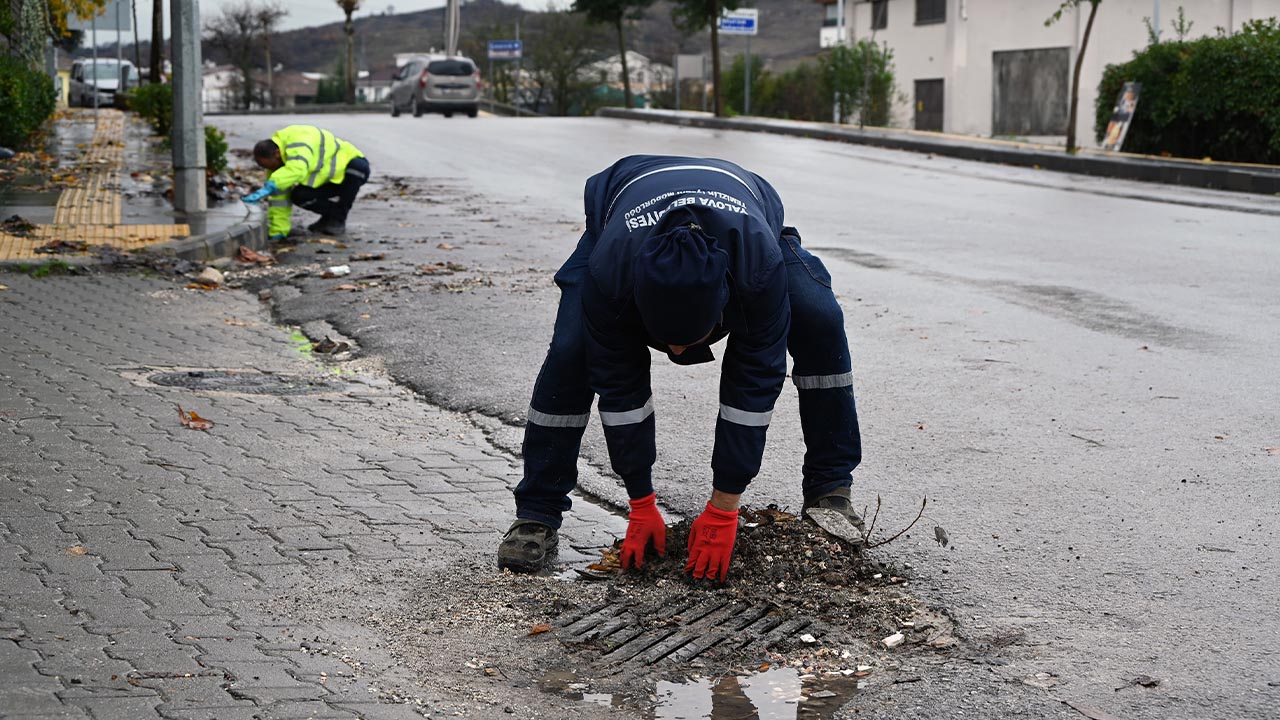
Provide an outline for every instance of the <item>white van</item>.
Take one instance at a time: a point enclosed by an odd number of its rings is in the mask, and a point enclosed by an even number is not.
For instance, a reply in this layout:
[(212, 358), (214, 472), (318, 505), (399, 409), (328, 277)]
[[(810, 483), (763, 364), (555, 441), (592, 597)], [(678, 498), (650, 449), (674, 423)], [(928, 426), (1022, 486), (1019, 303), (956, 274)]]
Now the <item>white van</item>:
[(90, 58), (76, 60), (71, 66), (68, 99), (69, 106), (94, 107), (94, 93), (97, 92), (97, 106), (110, 107), (116, 104), (116, 94), (137, 88), (139, 76), (136, 67), (129, 61), (119, 61), (113, 58), (100, 58), (95, 61)]

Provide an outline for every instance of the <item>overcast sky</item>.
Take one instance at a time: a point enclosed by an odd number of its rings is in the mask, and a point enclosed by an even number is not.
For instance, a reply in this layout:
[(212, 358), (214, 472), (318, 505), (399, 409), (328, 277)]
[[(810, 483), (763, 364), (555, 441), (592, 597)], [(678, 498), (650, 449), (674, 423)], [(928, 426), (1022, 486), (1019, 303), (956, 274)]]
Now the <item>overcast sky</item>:
[[(281, 29), (287, 30), (310, 26), (322, 25), (343, 20), (345, 16), (335, 0), (276, 0), (288, 13), (282, 23)], [(381, 14), (392, 8), (397, 14), (445, 6), (445, 0), (365, 0), (360, 10), (355, 13), (356, 18), (369, 15)], [(138, 20), (138, 36), (141, 41), (148, 41), (150, 34), (152, 0), (135, 0)], [(223, 6), (233, 4), (243, 0), (198, 0), (202, 21), (219, 15)], [(510, 3), (518, 4), (530, 10), (546, 10), (549, 0), (505, 0)], [(114, 42), (114, 33), (99, 31), (99, 44)], [(165, 37), (170, 35), (170, 17), (165, 17)], [(122, 41), (127, 45), (133, 42), (133, 34), (131, 30)], [(555, 3), (559, 6), (567, 6), (571, 0), (561, 0)], [(171, 0), (165, 0), (164, 5), (167, 13)]]

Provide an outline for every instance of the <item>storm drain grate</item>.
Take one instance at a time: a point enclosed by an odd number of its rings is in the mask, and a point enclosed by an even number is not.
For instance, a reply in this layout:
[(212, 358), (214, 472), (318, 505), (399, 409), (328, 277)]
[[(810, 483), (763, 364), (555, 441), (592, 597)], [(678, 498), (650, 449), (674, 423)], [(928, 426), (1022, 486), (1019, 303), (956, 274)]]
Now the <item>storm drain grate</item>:
[(652, 665), (664, 662), (679, 663), (690, 661), (714, 649), (757, 652), (765, 650), (785, 640), (797, 640), (804, 633), (816, 633), (818, 628), (809, 619), (785, 617), (776, 606), (717, 598), (689, 598), (672, 602), (647, 611), (630, 604), (607, 603), (561, 619), (557, 635), (566, 643), (593, 643), (602, 649), (601, 661), (610, 664), (635, 664)]
[(174, 371), (151, 374), (147, 379), (153, 384), (170, 387), (178, 387), (200, 391), (285, 395), (324, 391), (332, 389), (328, 383), (294, 376), (248, 371), (199, 370)]

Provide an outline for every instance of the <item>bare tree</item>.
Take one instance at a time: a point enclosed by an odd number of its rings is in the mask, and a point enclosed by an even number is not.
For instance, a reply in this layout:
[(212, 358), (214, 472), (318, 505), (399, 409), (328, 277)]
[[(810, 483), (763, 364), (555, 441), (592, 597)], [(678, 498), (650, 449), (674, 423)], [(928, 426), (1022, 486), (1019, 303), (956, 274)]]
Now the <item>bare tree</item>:
[(724, 10), (735, 10), (740, 6), (740, 0), (673, 0), (673, 16), (678, 27), (684, 31), (691, 33), (710, 28), (713, 84), (714, 114), (718, 117), (723, 115), (720, 80), (721, 70), (718, 21)]
[(274, 71), (271, 50), (271, 37), (282, 19), (287, 16), (288, 11), (276, 3), (270, 2), (257, 8), (257, 20), (263, 39), (267, 88), (267, 102), (269, 107), (275, 107), (274, 84)]
[(224, 54), (230, 64), (236, 67), (240, 75), (240, 107), (247, 110), (251, 107), (254, 99), (253, 71), (257, 45), (257, 36), (261, 27), (258, 16), (259, 7), (251, 0), (244, 1), (223, 6), (221, 15), (208, 21), (205, 26), (206, 41), (210, 47)]
[(590, 25), (583, 16), (575, 13), (552, 10), (532, 16), (525, 57), (538, 94), (537, 105), (549, 99), (553, 115), (567, 115), (574, 104), (585, 101), (590, 91), (597, 83), (597, 79), (585, 77), (584, 72), (590, 64), (600, 59), (602, 55), (603, 38)]
[(640, 19), (654, 0), (573, 0), (572, 11), (584, 13), (590, 21), (611, 26), (615, 29), (619, 48), (625, 107), (629, 108), (633, 107), (632, 91), (627, 62), (627, 46), (624, 33), (625, 21)]
[(1078, 12), (1080, 6), (1086, 3), (1090, 4), (1090, 11), (1075, 63), (1072, 81), (1067, 131), (1066, 142), (1066, 149), (1068, 153), (1075, 153), (1078, 149), (1076, 145), (1076, 130), (1079, 95), (1079, 86), (1083, 60), (1087, 48), (1098, 7), (1103, 0), (1064, 0), (1059, 8), (1044, 22), (1047, 27), (1061, 19), (1065, 11), (1075, 8)]
[(353, 13), (360, 8), (363, 0), (335, 0), (345, 13), (346, 57), (346, 102), (354, 105), (356, 97), (356, 75), (354, 65), (354, 23), (352, 17)]
[(149, 57), (150, 70), (149, 75), (149, 83), (156, 84), (162, 83), (164, 55), (163, 51), (164, 37), (163, 25), (164, 11), (164, 0), (153, 0), (152, 29)]

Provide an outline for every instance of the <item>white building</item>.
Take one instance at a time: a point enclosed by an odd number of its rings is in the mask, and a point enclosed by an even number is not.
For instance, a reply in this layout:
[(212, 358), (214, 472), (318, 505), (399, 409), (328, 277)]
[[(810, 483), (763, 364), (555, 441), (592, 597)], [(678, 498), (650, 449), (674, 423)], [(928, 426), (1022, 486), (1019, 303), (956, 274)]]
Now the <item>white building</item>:
[[(1045, 22), (1061, 4), (1061, 0), (816, 0), (827, 5), (827, 17), (820, 31), (820, 45), (827, 47), (839, 42), (839, 9), (844, 11), (844, 31), (851, 40), (871, 39), (892, 49), (900, 100), (894, 107), (894, 125), (978, 136), (1065, 136), (1072, 74), (1091, 5), (1087, 0), (1047, 28)], [(1180, 5), (1191, 28), (1188, 39), (1215, 33), (1218, 28), (1234, 33), (1250, 20), (1280, 15), (1280, 0), (1104, 0), (1099, 6), (1082, 65), (1077, 122), (1077, 143), (1093, 146), (1094, 109), (1098, 86), (1106, 65), (1125, 62), (1148, 43), (1148, 27), (1143, 18), (1157, 18), (1162, 39), (1172, 39)]]
[[(649, 57), (634, 51), (627, 51), (627, 73), (630, 78), (631, 90), (638, 97), (648, 97), (651, 91), (660, 91), (670, 88), (674, 81), (674, 70), (670, 65), (654, 62)], [(615, 54), (589, 66), (583, 71), (583, 75), (592, 79), (598, 78), (602, 84), (619, 89), (623, 89), (621, 55)]]

